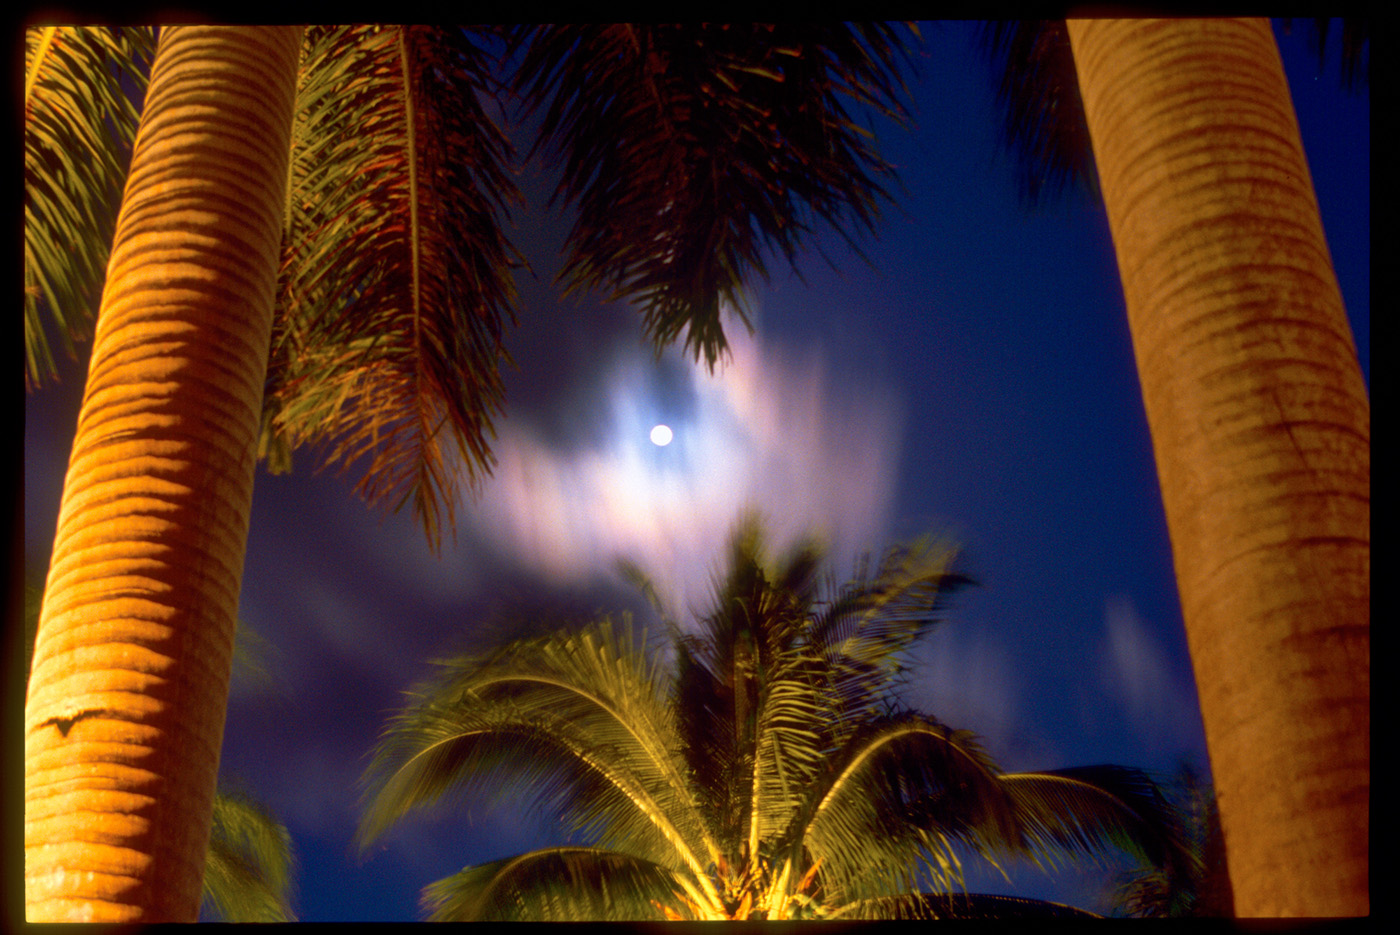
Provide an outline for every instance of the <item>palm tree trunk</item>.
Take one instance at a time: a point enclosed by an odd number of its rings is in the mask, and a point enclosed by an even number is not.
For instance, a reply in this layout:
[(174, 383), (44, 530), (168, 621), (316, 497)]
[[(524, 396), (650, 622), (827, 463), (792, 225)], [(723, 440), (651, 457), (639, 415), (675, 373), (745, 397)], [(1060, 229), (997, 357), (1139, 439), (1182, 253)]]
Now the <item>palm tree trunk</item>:
[(250, 507), (256, 443), (277, 278), (300, 28), (183, 28), (162, 29), (110, 259), (84, 397), (67, 474), (28, 690), (25, 717), (25, 883), (28, 920), (193, 921), (197, 918), (228, 691), (232, 643)]
[(1070, 21), (1070, 36), (1123, 285), (1217, 793), (1237, 911), (1242, 916), (1367, 914), (1368, 910), (1369, 675), (1369, 401), (1327, 247), (1278, 50), (1267, 21)]

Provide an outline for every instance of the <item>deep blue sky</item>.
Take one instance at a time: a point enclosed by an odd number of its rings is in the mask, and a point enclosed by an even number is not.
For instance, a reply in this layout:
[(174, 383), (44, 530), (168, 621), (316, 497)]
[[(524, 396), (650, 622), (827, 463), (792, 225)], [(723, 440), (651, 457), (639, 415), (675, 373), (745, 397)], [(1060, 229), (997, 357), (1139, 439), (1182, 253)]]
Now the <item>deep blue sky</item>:
[[(839, 272), (812, 256), (797, 280), (776, 264), (773, 282), (755, 288), (758, 332), (714, 380), (697, 376), (676, 353), (656, 364), (641, 345), (637, 313), (588, 301), (560, 301), (548, 283), (558, 223), (520, 214), (519, 233), (542, 280), (522, 282), (522, 310), (495, 482), (460, 516), (457, 543), (435, 558), (408, 517), (370, 511), (350, 493), (351, 481), (313, 472), (306, 454), (291, 477), (258, 476), (240, 619), (267, 642), (274, 687), (236, 683), (227, 723), (223, 771), (288, 822), (299, 860), (297, 908), (303, 920), (415, 919), (419, 888), (465, 865), (560, 841), (548, 816), (531, 816), (510, 805), (442, 808), (402, 824), (363, 862), (351, 854), (358, 780), (378, 729), (431, 657), (457, 649), (494, 607), (521, 598), (596, 606), (626, 600), (610, 568), (618, 552), (642, 560), (686, 607), (697, 604), (727, 528), (745, 502), (767, 511), (780, 539), (823, 524), (844, 573), (854, 550), (929, 531), (954, 537), (980, 586), (955, 600), (948, 624), (928, 640), (908, 699), (954, 726), (976, 731), (1007, 770), (1115, 762), (1170, 772), (1184, 759), (1205, 767), (1204, 745), (1117, 273), (1102, 208), (1080, 197), (1031, 212), (1018, 202), (1010, 164), (997, 156), (991, 84), (968, 23), (928, 25), (912, 98), (917, 126), (910, 134), (884, 127), (881, 151), (900, 168), (903, 187), (866, 249), (869, 266), (831, 237), (822, 239)], [(1338, 275), (1369, 381), (1369, 94), (1341, 92), (1334, 59), (1320, 74), (1302, 31), (1279, 37)], [(45, 565), (83, 379), (79, 364), (60, 382), (25, 399), (26, 563)], [(1091, 903), (1097, 884), (1090, 874), (1046, 880), (1018, 871), (1016, 892)], [(676, 443), (661, 451), (645, 435), (658, 420), (676, 428)]]

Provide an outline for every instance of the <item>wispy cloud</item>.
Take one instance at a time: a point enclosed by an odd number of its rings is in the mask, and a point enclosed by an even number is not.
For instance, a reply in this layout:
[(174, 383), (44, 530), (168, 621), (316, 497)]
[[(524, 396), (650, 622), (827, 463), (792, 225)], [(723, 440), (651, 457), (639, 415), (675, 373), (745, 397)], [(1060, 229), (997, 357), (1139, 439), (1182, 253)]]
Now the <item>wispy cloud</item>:
[[(617, 359), (605, 379), (605, 408), (591, 444), (561, 449), (523, 420), (503, 424), (497, 445), (498, 465), (471, 517), (478, 537), (557, 583), (571, 583), (609, 575), (620, 557), (637, 561), (657, 582), (659, 592), (682, 617), (708, 597), (709, 581), (735, 519), (747, 507), (762, 511), (776, 546), (810, 532), (826, 538), (841, 569), (856, 550), (883, 545), (899, 450), (901, 405), (888, 389), (854, 375), (839, 375), (829, 368), (820, 347), (795, 351), (754, 338), (738, 327), (731, 329), (732, 357), (712, 374), (673, 351), (659, 363), (644, 351)], [(664, 422), (674, 430), (674, 440), (663, 449), (649, 442), (651, 426)], [(680, 376), (668, 385), (662, 378), (666, 369)]]
[(1104, 618), (1106, 633), (1100, 664), (1100, 677), (1109, 696), (1121, 700), (1125, 714), (1139, 737), (1151, 748), (1171, 751), (1193, 749), (1199, 721), (1193, 686), (1172, 671), (1169, 655), (1126, 595), (1114, 595), (1105, 600)]

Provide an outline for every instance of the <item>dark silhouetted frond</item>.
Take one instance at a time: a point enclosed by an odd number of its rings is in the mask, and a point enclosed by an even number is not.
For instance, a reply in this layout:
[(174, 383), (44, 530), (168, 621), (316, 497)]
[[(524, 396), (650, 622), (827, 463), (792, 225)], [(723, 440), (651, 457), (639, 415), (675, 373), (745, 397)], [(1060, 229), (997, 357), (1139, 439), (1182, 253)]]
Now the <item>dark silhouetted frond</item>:
[(1234, 916), (1233, 899), (1223, 845), (1223, 836), (1213, 790), (1190, 765), (1184, 763), (1170, 781), (1162, 785), (1166, 797), (1172, 804), (1180, 826), (1179, 836), (1188, 846), (1188, 858), (1158, 865), (1145, 860), (1139, 867), (1119, 875), (1112, 897), (1116, 914), (1142, 918), (1183, 917), (1230, 917)]
[(901, 70), (907, 63), (905, 34), (898, 25), (788, 24), (581, 25), (521, 28), (515, 38), (524, 50), (516, 81), (528, 111), (542, 111), (540, 146), (560, 159), (563, 173), (554, 198), (577, 211), (562, 278), (569, 289), (594, 288), (639, 302), (648, 334), (661, 347), (685, 333), (685, 347), (712, 367), (727, 347), (720, 318), (721, 302), (733, 307), (747, 323), (740, 290), (756, 276), (766, 276), (766, 253), (777, 251), (793, 264), (817, 220), (831, 227), (854, 245), (853, 235), (872, 230), (893, 169), (877, 152), (872, 135), (846, 108), (872, 108), (902, 123), (906, 118)]
[(1087, 919), (1102, 918), (1096, 914), (1056, 902), (993, 894), (953, 893), (912, 893), (894, 897), (884, 897), (865, 900), (854, 906), (842, 917), (857, 919), (908, 920), (957, 919), (974, 920), (1022, 920)]
[(1020, 20), (983, 23), (979, 36), (980, 49), (994, 75), (997, 102), (1001, 109), (1000, 146), (1012, 161), (1021, 198), (1032, 207), (1050, 200), (1072, 189), (1098, 200), (1098, 185), (1092, 148), (1067, 31), (1063, 20)]
[[(1329, 36), (1334, 35), (1333, 27), (1340, 25), (1340, 47), (1338, 55), (1341, 83), (1343, 89), (1354, 93), (1369, 85), (1370, 69), (1370, 45), (1371, 21), (1367, 16), (1332, 19), (1322, 17), (1312, 18), (1306, 21), (1306, 27), (1311, 46), (1318, 62), (1319, 75), (1325, 70), (1331, 58), (1328, 45)], [(1291, 32), (1293, 22), (1291, 18), (1284, 18), (1281, 23), (1285, 33)]]
[(1141, 770), (1111, 764), (1032, 773), (1006, 774), (1004, 778), (1016, 801), (1019, 835), (1013, 843), (1034, 859), (1053, 863), (1056, 855), (1104, 856), (1112, 850), (1129, 853), (1159, 868), (1183, 867), (1195, 860), (1183, 835), (1178, 815), (1167, 801), (1155, 782)]

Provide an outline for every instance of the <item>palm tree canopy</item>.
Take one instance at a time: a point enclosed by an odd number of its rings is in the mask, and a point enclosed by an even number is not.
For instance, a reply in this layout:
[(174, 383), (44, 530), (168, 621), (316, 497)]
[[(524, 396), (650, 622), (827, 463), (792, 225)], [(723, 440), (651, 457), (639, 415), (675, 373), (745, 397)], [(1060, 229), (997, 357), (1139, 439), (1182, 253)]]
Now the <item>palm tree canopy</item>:
[[(505, 336), (516, 315), (512, 272), (523, 261), (508, 236), (510, 207), (519, 202), (513, 149), (503, 126), (512, 100), (544, 113), (536, 146), (558, 156), (563, 167), (557, 195), (576, 215), (564, 277), (569, 288), (603, 288), (611, 298), (637, 300), (658, 348), (686, 333), (686, 347), (712, 365), (727, 349), (719, 314), (721, 300), (741, 308), (741, 289), (775, 249), (793, 263), (818, 219), (850, 238), (873, 229), (892, 171), (848, 108), (873, 109), (904, 122), (905, 32), (887, 25), (728, 27), (688, 26), (534, 27), (512, 31), (447, 27), (309, 27), (303, 41), (285, 218), (281, 286), (266, 388), (259, 452), (273, 471), (289, 470), (292, 449), (310, 443), (321, 446), (324, 462), (359, 472), (358, 491), (372, 503), (408, 504), (435, 548), (452, 524), (461, 479), (471, 488), (492, 469), (493, 418), (501, 413)], [(54, 372), (46, 331), (57, 331), (67, 347), (90, 336), (140, 101), (154, 45), (152, 29), (51, 27), (26, 31), (26, 382), (32, 387)]]
[[(824, 551), (810, 541), (771, 563), (756, 521), (739, 526), (710, 612), (685, 631), (668, 619), (671, 640), (651, 648), (624, 617), (508, 644), (495, 651), (443, 660), (438, 677), (414, 689), (411, 703), (387, 724), (365, 778), (367, 805), (358, 838), (364, 847), (410, 811), (445, 797), (528, 789), (534, 805), (565, 817), (569, 843), (468, 868), (425, 889), (425, 908), (434, 919), (905, 917), (953, 912), (948, 894), (961, 891), (960, 852), (996, 861), (1019, 854), (1044, 863), (1119, 847), (1161, 866), (1182, 858), (1164, 801), (1142, 772), (1117, 767), (1002, 774), (973, 736), (901, 705), (897, 692), (913, 644), (939, 622), (946, 597), (969, 580), (952, 568), (954, 550), (934, 540), (889, 550), (877, 565), (865, 561), (842, 586), (819, 574)], [(958, 903), (955, 914), (996, 907), (975, 901)]]

